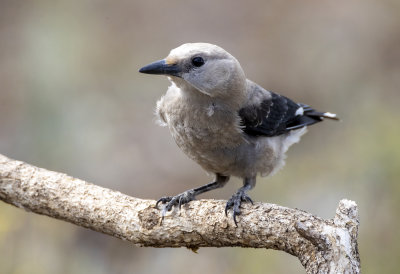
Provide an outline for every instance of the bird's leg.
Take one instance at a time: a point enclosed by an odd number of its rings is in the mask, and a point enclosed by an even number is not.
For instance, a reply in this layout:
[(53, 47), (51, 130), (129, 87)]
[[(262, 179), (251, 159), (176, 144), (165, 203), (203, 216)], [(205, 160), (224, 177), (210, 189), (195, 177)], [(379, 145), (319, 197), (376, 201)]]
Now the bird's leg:
[(210, 191), (214, 189), (220, 188), (224, 186), (228, 181), (230, 176), (224, 176), (216, 173), (216, 177), (215, 181), (205, 185), (198, 188), (188, 190), (182, 193), (175, 196), (169, 196), (160, 198), (157, 202), (155, 207), (158, 207), (158, 204), (161, 203), (166, 204), (162, 212), (162, 216), (163, 218), (166, 212), (171, 210), (173, 206), (178, 205), (181, 209), (181, 205), (189, 202), (195, 199), (196, 196), (202, 193)]
[(247, 191), (251, 190), (255, 185), (256, 183), (256, 177), (252, 177), (254, 178), (245, 178), (243, 183), (244, 183), (243, 187), (239, 188), (235, 194), (229, 199), (226, 205), (225, 212), (226, 216), (229, 209), (232, 208), (233, 210), (233, 218), (236, 225), (237, 227), (237, 223), (236, 216), (241, 214), (240, 207), (242, 201), (247, 202), (251, 202), (253, 205), (253, 202), (251, 198), (247, 195)]

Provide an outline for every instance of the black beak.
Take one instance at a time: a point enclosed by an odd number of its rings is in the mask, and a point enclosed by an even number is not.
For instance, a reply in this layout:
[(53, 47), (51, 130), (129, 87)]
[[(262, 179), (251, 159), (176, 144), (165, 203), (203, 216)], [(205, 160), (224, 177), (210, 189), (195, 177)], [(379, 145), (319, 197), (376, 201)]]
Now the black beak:
[(149, 74), (168, 75), (180, 77), (180, 73), (181, 71), (178, 65), (176, 64), (168, 64), (163, 60), (159, 60), (143, 67), (138, 71), (141, 73)]

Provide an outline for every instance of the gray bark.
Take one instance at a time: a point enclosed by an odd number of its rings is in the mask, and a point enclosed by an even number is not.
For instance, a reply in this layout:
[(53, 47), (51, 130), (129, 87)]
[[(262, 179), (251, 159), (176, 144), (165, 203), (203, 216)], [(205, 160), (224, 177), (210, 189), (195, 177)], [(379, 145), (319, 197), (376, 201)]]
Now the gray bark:
[(244, 204), (242, 213), (238, 218), (240, 224), (236, 227), (231, 216), (226, 217), (224, 213), (225, 201), (207, 200), (193, 201), (179, 209), (168, 213), (161, 223), (161, 212), (155, 208), (155, 200), (146, 200), (130, 197), (119, 192), (97, 186), (61, 173), (50, 171), (8, 158), (0, 154), (0, 200), (26, 210), (62, 220), (122, 239), (127, 240), (138, 246), (167, 247), (185, 247), (195, 250), (201, 247), (229, 247), (236, 246), (282, 250), (297, 257), (308, 273), (360, 273), (360, 262), (357, 244), (359, 217), (356, 203), (348, 200), (340, 200), (334, 219), (325, 220), (304, 211), (266, 203)]

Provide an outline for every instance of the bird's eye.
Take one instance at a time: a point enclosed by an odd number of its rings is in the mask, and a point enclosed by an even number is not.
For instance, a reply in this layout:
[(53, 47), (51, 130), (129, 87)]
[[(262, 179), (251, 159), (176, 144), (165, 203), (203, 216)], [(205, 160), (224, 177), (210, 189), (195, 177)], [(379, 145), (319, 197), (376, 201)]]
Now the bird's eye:
[(192, 60), (192, 64), (196, 67), (200, 67), (200, 66), (204, 65), (205, 62), (203, 58), (201, 57), (194, 57)]

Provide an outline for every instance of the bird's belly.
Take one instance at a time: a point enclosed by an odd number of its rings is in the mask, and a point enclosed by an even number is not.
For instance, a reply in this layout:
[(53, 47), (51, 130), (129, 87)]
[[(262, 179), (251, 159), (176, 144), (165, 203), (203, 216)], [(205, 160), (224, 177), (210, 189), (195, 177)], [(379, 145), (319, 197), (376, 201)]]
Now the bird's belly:
[(281, 141), (279, 139), (285, 137), (259, 138), (256, 142), (240, 140), (241, 142), (227, 148), (226, 143), (232, 142), (227, 137), (224, 142), (218, 144), (215, 140), (224, 140), (219, 133), (209, 132), (206, 134), (200, 134), (195, 130), (186, 128), (181, 130), (177, 127), (171, 131), (174, 138), (177, 144), (184, 152), (187, 156), (199, 164), (204, 169), (209, 172), (240, 177), (252, 177), (258, 174), (265, 176), (274, 173), (282, 167), (284, 163), (284, 151), (280, 145)]
[(176, 143), (188, 157), (195, 161), (207, 171), (209, 172), (218, 173), (229, 175), (229, 170), (234, 165), (235, 159), (235, 155), (231, 152), (243, 142), (240, 132), (229, 132), (226, 130), (222, 130), (200, 127), (191, 127), (182, 123), (178, 123), (174, 126), (169, 128)]

